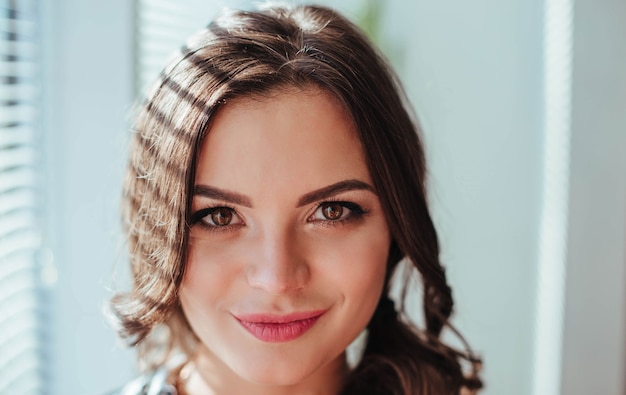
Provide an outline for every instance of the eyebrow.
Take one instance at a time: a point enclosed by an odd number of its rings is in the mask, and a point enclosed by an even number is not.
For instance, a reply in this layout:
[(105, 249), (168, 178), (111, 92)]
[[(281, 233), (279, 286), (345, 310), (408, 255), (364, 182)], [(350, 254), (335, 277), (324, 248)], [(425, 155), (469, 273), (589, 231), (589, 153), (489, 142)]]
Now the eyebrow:
[(326, 199), (343, 192), (355, 190), (367, 190), (375, 194), (374, 188), (367, 183), (356, 179), (351, 179), (338, 182), (303, 195), (298, 201), (297, 208), (320, 200)]
[(243, 206), (251, 208), (252, 204), (250, 198), (244, 195), (234, 192), (205, 185), (195, 185), (194, 190), (194, 196), (201, 196), (217, 200), (221, 200), (226, 202)]
[[(350, 179), (335, 183), (330, 185), (305, 194), (299, 199), (296, 207), (300, 207), (317, 201), (330, 198), (343, 192), (357, 190), (367, 190), (375, 194), (374, 188), (368, 183), (355, 179)], [(250, 198), (242, 194), (206, 185), (196, 185), (194, 188), (194, 196), (201, 196), (251, 208), (252, 204)]]

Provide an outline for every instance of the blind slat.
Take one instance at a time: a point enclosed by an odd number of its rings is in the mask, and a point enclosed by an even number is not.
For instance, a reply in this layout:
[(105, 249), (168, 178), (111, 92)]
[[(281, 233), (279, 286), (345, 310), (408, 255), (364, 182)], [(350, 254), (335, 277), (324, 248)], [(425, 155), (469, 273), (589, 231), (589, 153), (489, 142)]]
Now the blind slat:
[(0, 0), (0, 394), (27, 394), (43, 388), (42, 372), (41, 307), (36, 257), (41, 241), (38, 225), (36, 200), (38, 185), (37, 171), (38, 153), (35, 132), (40, 110), (38, 100), (40, 63), (39, 54), (37, 11), (39, 0)]
[(31, 229), (36, 227), (37, 221), (35, 214), (32, 210), (18, 210), (3, 215), (3, 219), (0, 225), (0, 239), (4, 238), (17, 233)]
[(190, 35), (206, 27), (209, 21), (208, 17), (215, 12), (215, 5), (212, 1), (194, 0), (177, 1), (167, 0), (138, 0), (136, 48), (137, 60), (135, 73), (137, 82), (138, 94), (145, 92), (153, 82), (164, 65), (181, 46)]
[(8, 149), (0, 149), (0, 171), (11, 168), (32, 166), (36, 162), (37, 152), (32, 146), (16, 145)]
[[(21, 234), (15, 234), (8, 236), (6, 240), (0, 243), (0, 254), (3, 258), (0, 262), (1, 266), (8, 266), (15, 269), (21, 269), (27, 266), (22, 266), (16, 267), (14, 260), (13, 262), (14, 257), (27, 253), (33, 255), (37, 248), (39, 248), (41, 240), (38, 234), (32, 231), (30, 232), (24, 232)], [(10, 261), (11, 265), (6, 265), (4, 261)], [(33, 261), (32, 256), (31, 256), (29, 261)], [(0, 271), (4, 272), (6, 270), (3, 269)], [(0, 317), (0, 321), (4, 318)]]
[[(21, 272), (32, 270), (32, 266), (34, 265), (32, 258), (33, 253), (31, 249), (23, 249), (21, 252), (17, 251), (12, 255), (4, 255), (4, 260), (10, 258), (12, 265), (0, 265), (0, 281), (8, 281), (15, 276), (19, 276)], [(33, 240), (28, 243), (35, 243), (37, 239), (34, 235), (26, 236)], [(4, 321), (0, 320), (0, 327), (7, 323)], [(17, 240), (19, 242), (23, 242), (28, 240)], [(15, 242), (16, 240), (11, 240)]]
[(10, 170), (0, 172), (0, 194), (5, 192), (23, 188), (28, 189), (35, 188), (37, 174), (33, 168), (20, 168), (16, 169)]
[(5, 355), (4, 351), (9, 347), (12, 342), (24, 336), (28, 336), (28, 334), (37, 329), (38, 321), (32, 313), (32, 310), (36, 310), (36, 300), (32, 304), (33, 308), (23, 312), (23, 317), (19, 317), (20, 319), (13, 325), (0, 328), (0, 332), (2, 336), (0, 340), (0, 354)]
[[(13, 393), (11, 394), (30, 395), (40, 395), (43, 391), (43, 387), (38, 377), (34, 372), (38, 369), (40, 363), (37, 358), (32, 357), (26, 363), (22, 363), (19, 365), (21, 369), (16, 372), (7, 373), (8, 378), (5, 383), (0, 382), (0, 393), (4, 394)], [(3, 390), (3, 388), (11, 388), (11, 392)]]
[(22, 189), (23, 190), (14, 190), (0, 194), (0, 217), (1, 217), (17, 210), (29, 210), (34, 211), (36, 207), (37, 199), (34, 191)]
[(35, 84), (22, 84), (16, 85), (4, 85), (0, 91), (0, 102), (19, 101), (24, 101), (31, 102), (37, 98), (37, 88)]
[(26, 36), (33, 40), (36, 33), (36, 21), (33, 19), (13, 19), (2, 15), (0, 18), (0, 38), (6, 33), (14, 33)]
[(0, 60), (4, 57), (14, 58), (18, 58), (23, 60), (28, 59), (37, 59), (38, 47), (36, 43), (25, 41), (4, 41), (0, 46)]
[(26, 78), (32, 78), (36, 75), (37, 69), (37, 63), (31, 60), (29, 61), (24, 60), (14, 61), (0, 60), (0, 76), (10, 76)]
[(0, 107), (0, 128), (3, 125), (8, 125), (18, 123), (25, 123), (32, 122), (37, 116), (38, 112), (36, 106), (26, 105), (19, 105), (17, 106), (8, 106)]
[[(8, 352), (7, 356), (13, 360), (4, 366), (0, 365), (0, 369), (2, 369), (5, 379), (0, 384), (0, 391), (3, 386), (11, 385), (12, 387), (26, 376), (34, 376), (36, 373), (32, 371), (33, 366), (39, 365), (40, 363), (37, 353), (38, 345), (38, 341), (35, 337), (29, 341), (23, 340), (14, 344)], [(23, 394), (20, 392), (11, 392), (14, 393)], [(5, 392), (0, 392), (4, 394)]]
[(0, 127), (0, 150), (6, 147), (15, 147), (21, 145), (32, 144), (35, 139), (35, 129), (31, 126), (17, 126), (13, 127)]
[(18, 277), (13, 283), (4, 283), (3, 286), (8, 289), (2, 291), (3, 300), (0, 304), (0, 308), (7, 314), (2, 318), (8, 321), (12, 319), (16, 325), (26, 317), (30, 317), (32, 312), (37, 312), (38, 301), (34, 296), (34, 290), (36, 290), (37, 285), (34, 278), (34, 272), (25, 273), (27, 276)]

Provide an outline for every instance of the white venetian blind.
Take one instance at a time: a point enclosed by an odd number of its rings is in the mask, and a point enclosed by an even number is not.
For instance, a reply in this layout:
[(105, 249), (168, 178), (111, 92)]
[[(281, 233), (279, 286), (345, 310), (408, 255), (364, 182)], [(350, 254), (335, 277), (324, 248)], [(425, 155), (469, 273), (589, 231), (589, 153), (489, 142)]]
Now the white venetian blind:
[[(169, 59), (182, 47), (187, 37), (207, 26), (212, 18), (227, 2), (218, 0), (135, 0), (136, 10), (135, 73), (136, 89), (137, 93), (143, 94), (156, 78)], [(230, 1), (228, 6), (235, 6), (245, 2), (241, 1)]]
[(40, 243), (39, 208), (38, 172), (37, 121), (39, 104), (37, 6), (38, 0), (0, 0), (0, 394), (36, 394), (45, 393), (43, 386), (42, 337), (40, 319), (42, 310), (41, 304), (39, 274), (36, 258)]

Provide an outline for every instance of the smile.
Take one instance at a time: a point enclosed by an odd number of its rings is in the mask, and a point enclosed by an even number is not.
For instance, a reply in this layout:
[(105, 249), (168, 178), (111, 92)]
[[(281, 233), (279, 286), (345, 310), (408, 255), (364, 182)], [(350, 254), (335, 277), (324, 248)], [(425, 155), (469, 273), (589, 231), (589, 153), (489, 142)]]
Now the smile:
[(296, 313), (285, 315), (261, 314), (239, 315), (235, 317), (240, 324), (249, 332), (258, 339), (262, 341), (274, 343), (279, 342), (286, 342), (298, 338), (311, 329), (318, 320), (327, 310)]

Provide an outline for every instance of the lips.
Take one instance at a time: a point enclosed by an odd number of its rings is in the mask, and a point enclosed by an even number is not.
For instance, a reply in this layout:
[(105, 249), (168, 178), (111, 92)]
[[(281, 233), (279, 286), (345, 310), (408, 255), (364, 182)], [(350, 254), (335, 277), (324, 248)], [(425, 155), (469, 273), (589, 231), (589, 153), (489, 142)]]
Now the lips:
[(318, 311), (301, 312), (284, 315), (266, 314), (254, 314), (234, 315), (238, 322), (249, 332), (259, 340), (272, 343), (285, 342), (296, 339), (301, 336), (314, 326), (317, 321), (327, 310), (316, 310)]

